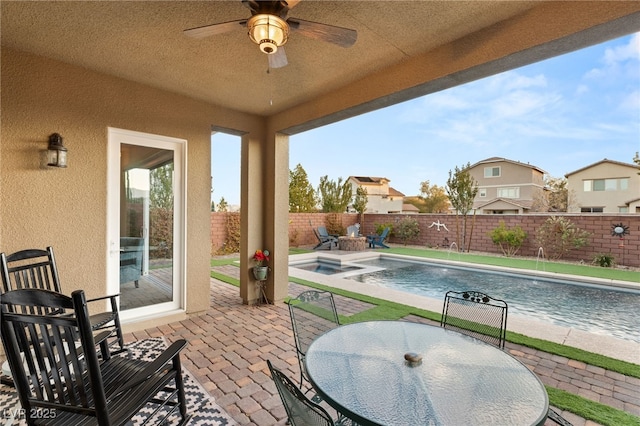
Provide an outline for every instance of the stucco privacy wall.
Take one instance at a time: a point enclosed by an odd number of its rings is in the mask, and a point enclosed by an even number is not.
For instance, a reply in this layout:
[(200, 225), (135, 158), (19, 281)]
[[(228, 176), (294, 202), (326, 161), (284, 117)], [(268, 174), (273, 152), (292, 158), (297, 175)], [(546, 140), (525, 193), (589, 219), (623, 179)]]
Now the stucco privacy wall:
[[(630, 234), (624, 237), (624, 266), (640, 267), (640, 215), (634, 214), (594, 215), (583, 215), (565, 214), (579, 228), (588, 231), (591, 235), (588, 246), (570, 252), (565, 259), (570, 260), (582, 260), (589, 264), (597, 253), (612, 253), (616, 262), (622, 264), (622, 249), (619, 245), (620, 239), (611, 235), (612, 225), (622, 223), (629, 228)], [(521, 226), (528, 236), (518, 254), (524, 256), (537, 256), (538, 248), (534, 241), (536, 230), (551, 216), (542, 214), (512, 215), (479, 215), (475, 216), (475, 221), (471, 243), (471, 250), (475, 251), (501, 254), (499, 248), (492, 243), (488, 233), (498, 226), (500, 221), (504, 220), (507, 227)], [(450, 243), (456, 241), (456, 220), (454, 215), (423, 214), (417, 215), (391, 214), (365, 214), (361, 234), (367, 235), (374, 232), (376, 224), (396, 223), (405, 218), (410, 218), (418, 221), (420, 228), (420, 236), (408, 244), (435, 247), (441, 245), (446, 236)], [(326, 213), (289, 213), (289, 241), (291, 246), (308, 246), (318, 242), (312, 231), (311, 222), (314, 227), (326, 225)], [(226, 215), (235, 213), (215, 213), (211, 214), (211, 240), (212, 254), (223, 245), (226, 234)], [(344, 228), (360, 221), (358, 215), (344, 213), (341, 218)], [(448, 233), (442, 226), (438, 232), (435, 223), (446, 224)], [(398, 239), (391, 237), (389, 242), (402, 243)], [(469, 228), (474, 220), (470, 215), (468, 224)]]
[[(209, 254), (210, 240), (206, 231), (210, 224), (210, 137), (212, 124), (247, 131), (260, 127), (255, 118), (170, 93), (60, 62), (2, 47), (1, 97), (0, 192), (0, 251), (11, 252), (25, 248), (54, 246), (64, 292), (85, 289), (91, 297), (104, 294), (106, 285), (107, 127), (113, 127), (184, 139), (188, 141), (186, 211), (187, 283), (188, 287), (187, 310), (192, 313), (206, 309), (209, 303)], [(46, 149), (48, 134), (60, 132), (69, 151), (69, 165), (67, 169), (40, 168), (39, 152)]]

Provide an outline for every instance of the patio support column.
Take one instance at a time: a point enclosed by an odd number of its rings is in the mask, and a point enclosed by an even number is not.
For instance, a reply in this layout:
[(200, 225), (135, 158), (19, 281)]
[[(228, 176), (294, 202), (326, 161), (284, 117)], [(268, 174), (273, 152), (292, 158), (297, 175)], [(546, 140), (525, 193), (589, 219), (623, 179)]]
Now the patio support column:
[(289, 241), (288, 237), (289, 217), (289, 136), (281, 133), (273, 132), (268, 132), (265, 156), (266, 156), (264, 181), (265, 180), (265, 225), (266, 235), (265, 242), (272, 253), (270, 264), (272, 269), (267, 286), (267, 296), (270, 301), (282, 301), (288, 294), (288, 255)]
[(240, 295), (244, 304), (253, 304), (257, 301), (258, 295), (251, 269), (254, 265), (252, 258), (255, 250), (267, 248), (263, 239), (264, 231), (264, 196), (263, 192), (264, 176), (264, 156), (262, 152), (264, 148), (264, 135), (255, 131), (243, 135), (241, 143), (241, 213), (240, 236)]
[(288, 293), (288, 219), (289, 137), (272, 131), (262, 135), (252, 131), (242, 136), (241, 161), (241, 229), (240, 258), (240, 295), (244, 304), (254, 304), (259, 297), (251, 270), (254, 265), (252, 257), (256, 249), (270, 250), (270, 260), (268, 264), (271, 269), (267, 280), (266, 295), (270, 301), (281, 301)]

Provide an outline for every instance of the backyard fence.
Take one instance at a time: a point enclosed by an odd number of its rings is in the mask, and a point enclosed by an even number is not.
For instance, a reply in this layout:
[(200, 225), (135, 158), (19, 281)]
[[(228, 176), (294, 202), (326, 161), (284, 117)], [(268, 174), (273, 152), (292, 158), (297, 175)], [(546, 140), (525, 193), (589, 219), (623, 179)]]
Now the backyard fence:
[[(418, 237), (407, 243), (411, 245), (448, 249), (453, 242), (462, 248), (462, 242), (456, 242), (456, 216), (444, 214), (364, 214), (364, 221), (359, 214), (301, 213), (289, 213), (289, 245), (293, 247), (307, 247), (315, 245), (317, 241), (312, 229), (323, 226), (342, 229), (343, 236), (347, 227), (356, 223), (361, 223), (361, 234), (366, 235), (374, 233), (378, 224), (396, 224), (407, 218), (418, 221), (420, 232)], [(588, 245), (569, 252), (563, 259), (591, 263), (597, 254), (611, 254), (617, 264), (633, 267), (640, 267), (640, 214), (560, 214), (590, 234)], [(503, 220), (508, 228), (519, 226), (528, 234), (518, 254), (519, 256), (536, 257), (540, 248), (535, 242), (536, 231), (552, 214), (502, 215), (488, 215), (478, 214), (467, 218), (467, 236), (473, 225), (473, 233), (470, 238), (470, 251), (475, 252), (483, 252), (501, 254), (500, 248), (492, 243), (489, 233)], [(228, 215), (239, 215), (239, 213), (211, 212), (211, 254), (217, 254), (227, 241), (227, 231)], [(613, 225), (622, 224), (628, 228), (629, 233), (622, 238), (612, 235)], [(388, 242), (401, 244), (401, 241), (392, 235)], [(459, 225), (462, 230), (462, 220), (459, 216)]]

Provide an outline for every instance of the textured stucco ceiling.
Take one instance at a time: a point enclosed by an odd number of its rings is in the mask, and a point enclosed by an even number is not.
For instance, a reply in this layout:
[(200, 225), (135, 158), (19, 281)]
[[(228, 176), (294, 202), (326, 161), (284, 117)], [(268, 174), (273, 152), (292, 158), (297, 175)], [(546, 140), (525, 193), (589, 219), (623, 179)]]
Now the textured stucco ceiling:
[(250, 12), (239, 0), (229, 1), (124, 1), (50, 1), (2, 1), (1, 41), (3, 46), (56, 59), (241, 111), (265, 116), (283, 111), (363, 79), (370, 75), (493, 25), (530, 12), (540, 2), (524, 1), (301, 1), (288, 15), (292, 17), (355, 29), (358, 33), (357, 43), (349, 48), (342, 48), (292, 32), (286, 47), (289, 66), (267, 72), (267, 58), (249, 39), (244, 28), (203, 39), (188, 38), (182, 33), (184, 29), (250, 17)]

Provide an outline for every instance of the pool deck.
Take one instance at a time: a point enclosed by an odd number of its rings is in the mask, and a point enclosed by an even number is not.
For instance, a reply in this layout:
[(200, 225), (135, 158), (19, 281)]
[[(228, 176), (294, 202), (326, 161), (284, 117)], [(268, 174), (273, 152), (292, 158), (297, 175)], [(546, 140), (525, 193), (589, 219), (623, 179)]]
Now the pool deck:
[[(591, 333), (574, 328), (559, 326), (552, 323), (513, 314), (509, 314), (507, 325), (507, 330), (528, 336), (566, 345), (611, 357), (617, 359), (640, 364), (640, 343), (600, 334)], [(396, 290), (374, 286), (343, 278), (344, 274), (326, 275), (310, 272), (293, 267), (289, 267), (289, 276), (303, 279), (332, 287), (439, 313), (442, 309), (443, 300), (416, 295)], [(341, 252), (337, 250), (331, 250), (290, 256), (290, 263), (315, 260), (320, 256), (324, 259), (347, 262), (369, 259), (373, 256), (377, 256), (380, 252)], [(557, 278), (559, 274), (541, 273), (539, 274)], [(407, 256), (392, 255), (393, 257), (415, 259)], [(594, 283), (605, 284), (602, 280), (594, 279)], [(615, 283), (616, 286), (629, 287), (623, 283)], [(420, 259), (424, 261), (437, 262), (431, 259)], [(578, 277), (583, 282), (586, 277)], [(512, 271), (521, 273), (521, 269)], [(626, 283), (632, 286), (635, 283)], [(452, 261), (448, 263), (460, 263)]]

